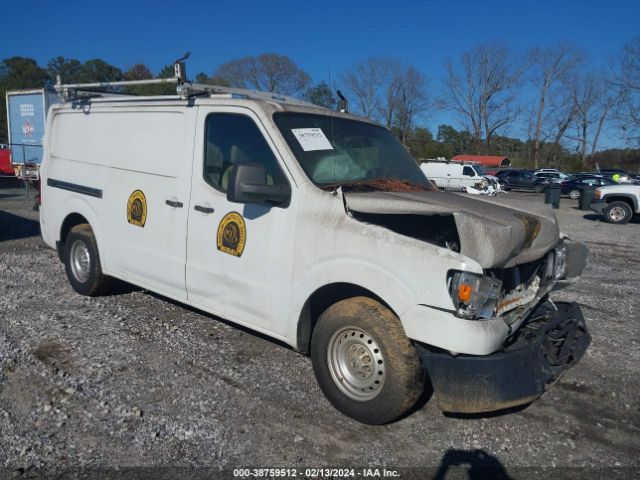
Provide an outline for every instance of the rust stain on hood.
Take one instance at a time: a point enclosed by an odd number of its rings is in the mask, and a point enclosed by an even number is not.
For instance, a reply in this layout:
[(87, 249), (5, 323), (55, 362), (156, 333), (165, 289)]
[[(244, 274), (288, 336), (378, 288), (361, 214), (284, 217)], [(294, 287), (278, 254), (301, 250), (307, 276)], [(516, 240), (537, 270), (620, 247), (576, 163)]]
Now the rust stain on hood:
[(433, 191), (421, 192), (369, 192), (365, 193), (343, 192), (346, 208), (355, 212), (386, 215), (453, 215), (460, 240), (460, 253), (475, 260), (484, 268), (509, 267), (539, 259), (558, 243), (560, 236), (557, 220), (552, 212), (543, 210), (532, 213), (453, 193)]

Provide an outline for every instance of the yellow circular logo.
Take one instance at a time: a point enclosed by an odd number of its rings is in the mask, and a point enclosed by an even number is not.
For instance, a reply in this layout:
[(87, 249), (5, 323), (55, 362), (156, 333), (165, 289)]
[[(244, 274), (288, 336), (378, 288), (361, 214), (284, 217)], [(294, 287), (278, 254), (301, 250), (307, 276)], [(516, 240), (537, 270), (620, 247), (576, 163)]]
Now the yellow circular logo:
[(135, 190), (130, 196), (127, 203), (127, 219), (129, 223), (137, 226), (144, 227), (147, 215), (147, 205), (144, 193), (140, 190)]
[(239, 257), (242, 255), (246, 241), (246, 226), (243, 218), (238, 212), (231, 212), (224, 216), (219, 225), (217, 232), (217, 248), (221, 251)]

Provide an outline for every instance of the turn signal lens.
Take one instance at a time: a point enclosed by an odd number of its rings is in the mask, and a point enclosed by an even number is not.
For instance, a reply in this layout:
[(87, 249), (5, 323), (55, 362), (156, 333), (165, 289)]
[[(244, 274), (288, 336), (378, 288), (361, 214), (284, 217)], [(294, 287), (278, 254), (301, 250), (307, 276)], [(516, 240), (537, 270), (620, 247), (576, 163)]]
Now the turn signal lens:
[(466, 303), (470, 301), (472, 295), (473, 289), (472, 285), (467, 284), (463, 283), (458, 286), (458, 297), (459, 301), (464, 302)]
[(599, 190), (597, 188), (594, 194), (594, 199), (600, 199), (602, 194), (603, 193)]
[(452, 275), (449, 290), (455, 309), (455, 315), (462, 318), (471, 319), (493, 318), (495, 316), (497, 301), (502, 289), (502, 282), (494, 277), (462, 271), (454, 271)]

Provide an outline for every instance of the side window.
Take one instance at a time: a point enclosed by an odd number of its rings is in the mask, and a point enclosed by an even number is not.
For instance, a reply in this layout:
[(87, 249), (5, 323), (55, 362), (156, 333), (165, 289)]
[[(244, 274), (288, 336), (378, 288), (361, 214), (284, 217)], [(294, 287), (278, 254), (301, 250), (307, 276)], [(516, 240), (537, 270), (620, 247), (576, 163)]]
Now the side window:
[(520, 172), (512, 172), (508, 174), (508, 177), (513, 179), (514, 178), (518, 178), (516, 177), (520, 176)]
[(227, 191), (229, 176), (232, 165), (243, 163), (260, 163), (265, 167), (267, 174), (267, 182), (271, 185), (287, 184), (286, 179), (271, 149), (253, 120), (246, 116), (237, 114), (221, 114), (208, 115), (206, 122), (206, 132), (204, 158), (203, 178), (210, 185), (223, 192)]
[(468, 176), (472, 177), (475, 176), (475, 172), (474, 171), (471, 167), (467, 166), (464, 166), (463, 169), (463, 176)]

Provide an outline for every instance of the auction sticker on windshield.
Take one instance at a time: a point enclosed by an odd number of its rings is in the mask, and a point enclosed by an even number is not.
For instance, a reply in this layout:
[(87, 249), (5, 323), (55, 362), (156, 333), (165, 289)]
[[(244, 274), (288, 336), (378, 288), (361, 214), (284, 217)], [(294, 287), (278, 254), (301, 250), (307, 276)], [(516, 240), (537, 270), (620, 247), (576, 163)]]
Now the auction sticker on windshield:
[(300, 128), (296, 129), (292, 129), (292, 132), (300, 144), (304, 151), (329, 150), (333, 150), (333, 147), (323, 132), (321, 128)]

